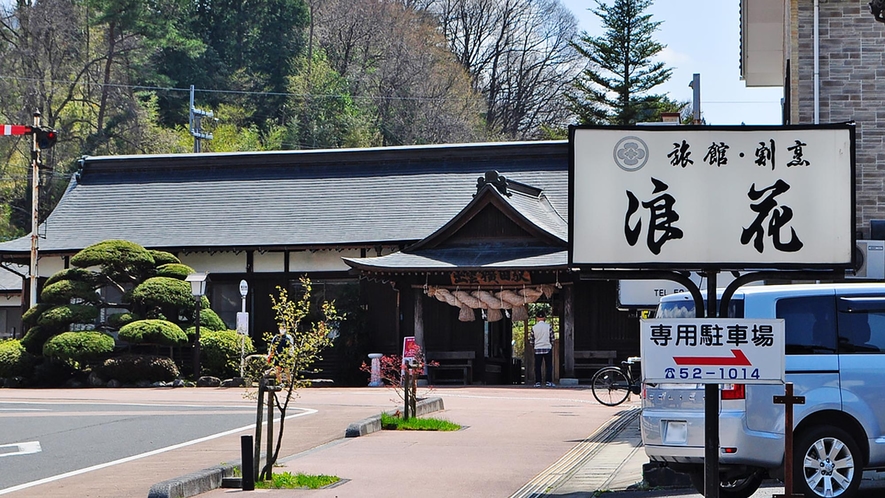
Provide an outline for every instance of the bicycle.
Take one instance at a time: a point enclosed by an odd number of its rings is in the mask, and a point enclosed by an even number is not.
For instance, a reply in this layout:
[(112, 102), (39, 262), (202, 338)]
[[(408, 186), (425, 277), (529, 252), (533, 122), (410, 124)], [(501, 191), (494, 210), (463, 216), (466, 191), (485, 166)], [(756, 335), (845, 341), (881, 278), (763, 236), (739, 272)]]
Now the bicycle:
[(640, 380), (634, 377), (632, 370), (632, 365), (641, 362), (641, 357), (629, 357), (622, 362), (620, 367), (614, 365), (603, 367), (594, 374), (591, 380), (591, 388), (594, 398), (600, 403), (607, 406), (615, 406), (624, 402), (631, 393), (640, 394)]

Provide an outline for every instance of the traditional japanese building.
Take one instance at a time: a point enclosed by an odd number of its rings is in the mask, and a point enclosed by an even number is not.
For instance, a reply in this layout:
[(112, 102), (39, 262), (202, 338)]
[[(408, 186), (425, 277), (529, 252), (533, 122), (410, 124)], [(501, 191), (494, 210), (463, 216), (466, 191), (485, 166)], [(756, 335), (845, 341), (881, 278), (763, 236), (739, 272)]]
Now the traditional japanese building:
[[(513, 323), (524, 317), (525, 303), (547, 301), (559, 320), (558, 375), (585, 377), (591, 372), (575, 370), (575, 352), (607, 350), (620, 357), (638, 353), (638, 321), (617, 308), (616, 281), (582, 281), (568, 269), (568, 142), (543, 142), (445, 145), (321, 151), (86, 157), (58, 205), (41, 227), (38, 271), (40, 282), (68, 265), (68, 258), (83, 248), (106, 239), (123, 239), (176, 254), (185, 264), (210, 275), (209, 296), (213, 308), (233, 329), (240, 306), (239, 282), (246, 279), (250, 289), (246, 303), (253, 340), (276, 329), (269, 299), (278, 287), (295, 289), (302, 274), (312, 279), (316, 297), (336, 300), (347, 316), (323, 364), (325, 375), (344, 385), (366, 382), (358, 367), (369, 352), (400, 353), (405, 336), (416, 336), (428, 352), (473, 352), (466, 382), (498, 384), (520, 380), (512, 355)], [(0, 264), (28, 263), (30, 253), (29, 237), (0, 244)]]

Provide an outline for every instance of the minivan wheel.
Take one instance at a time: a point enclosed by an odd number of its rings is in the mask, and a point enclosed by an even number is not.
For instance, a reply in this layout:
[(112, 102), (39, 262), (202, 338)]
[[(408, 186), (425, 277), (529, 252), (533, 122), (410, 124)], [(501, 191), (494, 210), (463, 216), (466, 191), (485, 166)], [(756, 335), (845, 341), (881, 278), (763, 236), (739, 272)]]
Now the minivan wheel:
[(855, 495), (862, 477), (863, 460), (858, 446), (851, 435), (839, 428), (830, 426), (819, 426), (802, 432), (797, 438), (794, 447), (794, 487), (796, 491), (804, 493), (806, 497), (837, 497), (848, 498)]
[[(762, 471), (758, 470), (746, 476), (737, 477), (726, 480), (720, 481), (719, 490), (719, 498), (748, 498), (754, 494), (761, 484), (763, 479)], [(705, 491), (703, 471), (694, 471), (689, 473), (690, 480), (693, 486), (700, 494), (704, 495)]]

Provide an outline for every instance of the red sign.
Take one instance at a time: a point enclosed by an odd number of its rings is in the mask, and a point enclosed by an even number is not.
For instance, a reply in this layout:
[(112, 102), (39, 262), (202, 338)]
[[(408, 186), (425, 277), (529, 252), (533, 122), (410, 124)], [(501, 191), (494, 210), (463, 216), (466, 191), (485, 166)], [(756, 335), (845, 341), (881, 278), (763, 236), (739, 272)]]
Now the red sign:
[(406, 362), (416, 359), (420, 351), (420, 347), (417, 343), (414, 336), (408, 336), (404, 338), (403, 349), (403, 355), (402, 353), (403, 361)]

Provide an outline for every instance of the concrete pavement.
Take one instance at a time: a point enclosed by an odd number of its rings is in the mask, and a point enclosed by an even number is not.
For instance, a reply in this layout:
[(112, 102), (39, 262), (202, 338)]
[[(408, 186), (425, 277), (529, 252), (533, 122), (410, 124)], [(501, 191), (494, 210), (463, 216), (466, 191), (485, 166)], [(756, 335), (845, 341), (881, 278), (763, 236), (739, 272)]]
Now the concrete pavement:
[(338, 475), (344, 482), (323, 490), (259, 490), (247, 492), (236, 489), (218, 489), (198, 495), (205, 498), (219, 498), (234, 495), (259, 495), (265, 497), (385, 497), (404, 494), (440, 497), (452, 496), (523, 497), (556, 496), (567, 497), (594, 496), (597, 491), (625, 490), (641, 481), (642, 464), (647, 461), (638, 435), (638, 402), (629, 402), (617, 407), (606, 407), (598, 404), (586, 388), (467, 387), (463, 388), (436, 388), (431, 395), (441, 397), (445, 409), (431, 415), (460, 423), (464, 428), (456, 433), (383, 431), (356, 438), (339, 439), (283, 459), (276, 472)]

